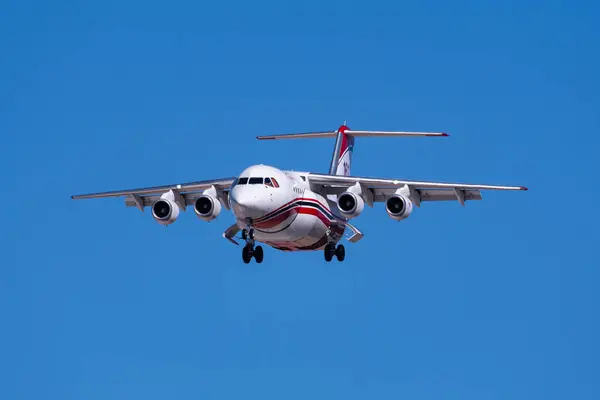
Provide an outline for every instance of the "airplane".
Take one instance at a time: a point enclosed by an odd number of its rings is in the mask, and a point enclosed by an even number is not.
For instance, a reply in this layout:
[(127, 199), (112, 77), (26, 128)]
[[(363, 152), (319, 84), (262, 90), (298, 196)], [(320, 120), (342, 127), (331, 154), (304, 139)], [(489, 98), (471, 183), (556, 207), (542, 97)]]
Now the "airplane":
[(385, 211), (392, 220), (401, 221), (409, 217), (422, 202), (437, 201), (458, 201), (463, 207), (466, 201), (482, 200), (481, 190), (529, 190), (525, 187), (435, 182), (350, 176), (356, 137), (445, 137), (450, 135), (442, 132), (410, 132), (351, 130), (345, 123), (336, 130), (256, 136), (258, 140), (336, 138), (328, 174), (283, 170), (267, 165), (253, 165), (245, 169), (236, 177), (70, 196), (74, 199), (125, 197), (125, 206), (136, 207), (143, 212), (146, 207), (150, 208), (153, 218), (161, 225), (171, 225), (190, 205), (201, 220), (212, 221), (225, 209), (232, 211), (236, 221), (224, 231), (222, 237), (239, 246), (238, 240), (245, 242), (242, 248), (242, 261), (247, 264), (253, 259), (262, 264), (264, 252), (260, 243), (281, 251), (322, 251), (326, 262), (332, 261), (334, 257), (341, 262), (346, 258), (345, 246), (340, 243), (347, 229), (351, 235), (345, 238), (351, 243), (357, 242), (365, 236), (351, 221), (361, 215), (365, 206), (373, 207), (375, 203), (385, 203)]

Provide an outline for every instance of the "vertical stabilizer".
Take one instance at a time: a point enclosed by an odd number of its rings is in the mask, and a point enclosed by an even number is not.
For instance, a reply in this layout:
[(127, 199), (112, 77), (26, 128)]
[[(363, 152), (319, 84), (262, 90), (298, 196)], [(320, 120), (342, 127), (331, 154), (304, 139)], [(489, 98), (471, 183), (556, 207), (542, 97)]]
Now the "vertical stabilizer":
[(352, 155), (354, 148), (354, 137), (347, 134), (346, 132), (351, 130), (344, 124), (338, 128), (336, 140), (330, 166), (329, 174), (333, 175), (348, 176), (350, 175), (352, 159)]

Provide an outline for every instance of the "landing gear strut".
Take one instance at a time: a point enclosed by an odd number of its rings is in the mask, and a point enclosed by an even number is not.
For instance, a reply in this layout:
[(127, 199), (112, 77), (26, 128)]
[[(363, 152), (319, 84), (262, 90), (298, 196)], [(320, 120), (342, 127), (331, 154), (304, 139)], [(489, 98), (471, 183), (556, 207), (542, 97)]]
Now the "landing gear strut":
[(246, 241), (253, 241), (254, 239), (254, 231), (253, 229), (247, 230), (248, 229), (243, 229), (242, 232), (242, 239)]
[(262, 263), (264, 257), (263, 248), (259, 245), (255, 247), (254, 234), (254, 230), (252, 229), (248, 230), (244, 229), (242, 231), (242, 239), (246, 241), (246, 245), (242, 248), (242, 258), (244, 263), (248, 264), (253, 257), (258, 264)]
[(324, 251), (324, 255), (326, 262), (331, 262), (334, 256), (338, 259), (339, 263), (340, 262), (344, 261), (345, 257), (345, 247), (341, 244), (336, 247), (335, 243), (330, 243), (325, 247)]

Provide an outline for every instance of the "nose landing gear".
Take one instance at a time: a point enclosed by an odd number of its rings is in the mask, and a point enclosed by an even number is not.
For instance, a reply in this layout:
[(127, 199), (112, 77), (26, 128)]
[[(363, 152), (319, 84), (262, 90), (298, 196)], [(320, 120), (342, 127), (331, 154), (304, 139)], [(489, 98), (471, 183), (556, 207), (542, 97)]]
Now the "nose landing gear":
[(247, 244), (242, 250), (242, 258), (245, 264), (251, 263), (250, 262), (253, 257), (258, 264), (262, 263), (264, 256), (263, 249), (260, 245), (255, 247), (251, 245)]
[(246, 245), (242, 248), (242, 258), (244, 263), (248, 264), (253, 257), (258, 264), (262, 263), (264, 257), (263, 248), (259, 245), (255, 247), (254, 234), (254, 230), (250, 229), (250, 230), (243, 229), (242, 232), (242, 239), (246, 241)]
[(252, 229), (246, 230), (248, 229), (243, 229), (242, 232), (242, 240), (249, 241), (253, 241), (254, 239), (254, 230)]
[(335, 243), (330, 243), (325, 247), (324, 252), (325, 261), (328, 262), (332, 261), (333, 257), (335, 256), (338, 260), (340, 262), (344, 261), (345, 257), (345, 247), (341, 244), (336, 247)]

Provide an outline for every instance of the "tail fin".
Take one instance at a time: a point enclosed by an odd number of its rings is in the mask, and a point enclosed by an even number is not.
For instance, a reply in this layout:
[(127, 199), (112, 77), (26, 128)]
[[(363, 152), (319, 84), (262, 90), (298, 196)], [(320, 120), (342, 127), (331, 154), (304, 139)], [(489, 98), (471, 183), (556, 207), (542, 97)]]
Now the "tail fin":
[(349, 176), (352, 162), (352, 156), (354, 148), (354, 136), (348, 135), (349, 128), (345, 124), (338, 128), (336, 141), (330, 165), (329, 175), (334, 175)]
[(355, 137), (389, 137), (400, 136), (407, 137), (426, 136), (441, 137), (450, 136), (446, 133), (436, 132), (413, 132), (391, 131), (366, 131), (352, 130), (344, 124), (335, 131), (327, 131), (285, 134), (281, 134), (262, 136), (258, 136), (257, 139), (262, 140), (324, 138), (336, 137), (335, 145), (330, 166), (329, 174), (334, 175), (349, 176), (350, 174)]

